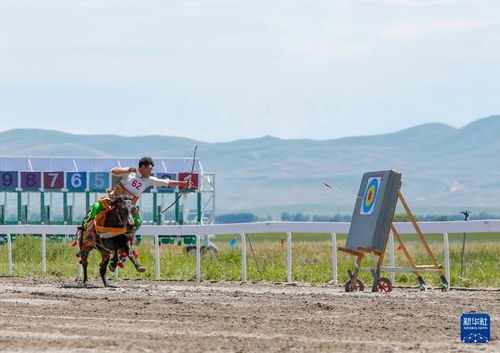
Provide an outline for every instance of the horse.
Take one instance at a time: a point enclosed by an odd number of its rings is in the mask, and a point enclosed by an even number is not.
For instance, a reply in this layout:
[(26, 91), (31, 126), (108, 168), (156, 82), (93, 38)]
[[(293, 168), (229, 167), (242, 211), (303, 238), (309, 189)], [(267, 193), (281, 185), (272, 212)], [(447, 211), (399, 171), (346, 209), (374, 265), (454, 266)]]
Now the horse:
[[(83, 268), (83, 283), (86, 284), (88, 280), (87, 271), (88, 261), (88, 254), (92, 249), (96, 249), (100, 252), (102, 260), (100, 264), (100, 275), (105, 287), (111, 286), (106, 277), (107, 265), (113, 273), (119, 263), (118, 256), (120, 253), (129, 258), (139, 272), (145, 272), (145, 267), (138, 262), (135, 253), (132, 249), (130, 240), (133, 236), (134, 224), (133, 214), (139, 212), (132, 202), (131, 198), (125, 195), (119, 195), (109, 201), (105, 214), (96, 216), (95, 224), (85, 231), (82, 229), (78, 241), (80, 251), (79, 255), (81, 259), (80, 262)], [(103, 226), (98, 224), (102, 217), (105, 217)], [(113, 257), (110, 264), (111, 253), (113, 253)]]

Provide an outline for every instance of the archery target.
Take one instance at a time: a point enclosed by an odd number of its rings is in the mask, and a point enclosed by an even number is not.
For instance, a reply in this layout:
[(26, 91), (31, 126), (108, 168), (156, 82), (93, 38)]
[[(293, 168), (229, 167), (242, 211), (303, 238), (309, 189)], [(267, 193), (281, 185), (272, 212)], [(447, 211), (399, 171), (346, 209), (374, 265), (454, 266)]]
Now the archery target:
[(371, 215), (374, 209), (377, 197), (381, 179), (381, 177), (370, 177), (367, 182), (367, 184), (361, 204), (360, 214), (365, 215)]

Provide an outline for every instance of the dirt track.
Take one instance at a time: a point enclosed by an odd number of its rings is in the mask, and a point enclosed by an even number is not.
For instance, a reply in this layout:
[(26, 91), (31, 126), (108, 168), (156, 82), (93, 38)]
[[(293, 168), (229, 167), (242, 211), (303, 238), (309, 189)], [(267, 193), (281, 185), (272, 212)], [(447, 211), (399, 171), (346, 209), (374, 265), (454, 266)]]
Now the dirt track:
[[(2, 277), (0, 281), (0, 351), (116, 352), (123, 351), (156, 352), (160, 351), (193, 352), (409, 352), (500, 352), (500, 291), (452, 291), (444, 293), (437, 290), (422, 292), (415, 289), (396, 288), (390, 294), (366, 293), (346, 293), (339, 287), (323, 286), (272, 284), (147, 281), (119, 281), (116, 288), (103, 288), (96, 279), (93, 287), (83, 288), (70, 279), (16, 278)], [(459, 319), (462, 313), (472, 311), (489, 313), (492, 320), (492, 343), (480, 345), (468, 345), (460, 342)]]

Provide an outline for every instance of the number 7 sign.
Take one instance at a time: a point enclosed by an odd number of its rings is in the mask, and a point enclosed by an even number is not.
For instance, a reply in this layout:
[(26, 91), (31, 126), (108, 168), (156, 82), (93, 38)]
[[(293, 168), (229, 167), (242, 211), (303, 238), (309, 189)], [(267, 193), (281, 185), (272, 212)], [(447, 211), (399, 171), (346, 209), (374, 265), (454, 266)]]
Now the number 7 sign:
[(44, 172), (43, 175), (43, 185), (44, 189), (63, 189), (64, 187), (64, 173), (62, 172)]

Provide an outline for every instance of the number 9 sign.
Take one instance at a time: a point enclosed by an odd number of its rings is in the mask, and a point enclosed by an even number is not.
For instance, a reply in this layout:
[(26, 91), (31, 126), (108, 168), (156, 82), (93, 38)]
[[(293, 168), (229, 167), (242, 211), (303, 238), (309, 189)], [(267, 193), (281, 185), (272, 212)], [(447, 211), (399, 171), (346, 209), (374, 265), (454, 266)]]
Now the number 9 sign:
[(0, 174), (0, 190), (10, 190), (14, 189), (18, 187), (18, 172), (16, 171), (1, 171)]
[(84, 191), (87, 187), (87, 173), (85, 172), (67, 172), (66, 175), (66, 188), (71, 191)]

